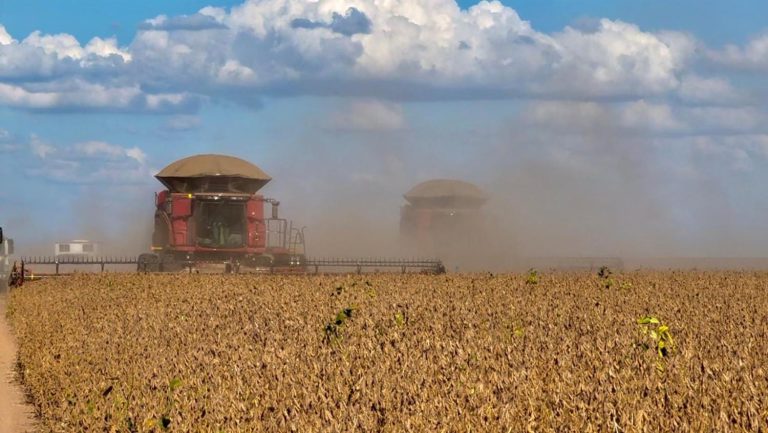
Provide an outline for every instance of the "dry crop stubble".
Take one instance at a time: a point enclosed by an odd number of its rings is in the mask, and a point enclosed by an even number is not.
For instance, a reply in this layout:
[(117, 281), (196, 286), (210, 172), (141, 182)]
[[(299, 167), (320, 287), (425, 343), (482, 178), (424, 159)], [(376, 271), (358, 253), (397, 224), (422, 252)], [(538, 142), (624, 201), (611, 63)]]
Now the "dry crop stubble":
[[(20, 341), (20, 372), (46, 432), (83, 431), (513, 431), (635, 432), (682, 431), (766, 431), (768, 420), (768, 382), (764, 358), (768, 351), (768, 273), (639, 272), (612, 275), (611, 287), (593, 273), (540, 274), (536, 284), (526, 284), (527, 274), (489, 275), (233, 276), (112, 274), (75, 276), (32, 284), (12, 293), (9, 315)], [(675, 347), (658, 370), (659, 358), (636, 322), (648, 314), (662, 319), (674, 335)]]

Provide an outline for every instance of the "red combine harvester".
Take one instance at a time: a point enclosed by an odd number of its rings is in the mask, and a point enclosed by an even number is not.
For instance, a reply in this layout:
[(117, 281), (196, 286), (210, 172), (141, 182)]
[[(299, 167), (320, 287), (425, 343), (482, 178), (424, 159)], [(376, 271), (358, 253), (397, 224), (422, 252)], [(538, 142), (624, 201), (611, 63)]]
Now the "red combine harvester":
[[(195, 155), (172, 163), (155, 176), (167, 189), (156, 194), (152, 252), (138, 256), (138, 270), (148, 272), (171, 272), (185, 269), (196, 270), (224, 268), (224, 272), (270, 271), (275, 272), (305, 272), (307, 267), (303, 231), (294, 227), (291, 221), (278, 217), (279, 202), (256, 193), (272, 179), (258, 167), (242, 159), (221, 155)], [(271, 205), (270, 213), (265, 217), (266, 205)]]
[[(400, 229), (402, 245), (423, 255), (431, 255), (443, 257), (450, 261), (467, 261), (467, 256), (487, 248), (485, 241), (485, 224), (482, 208), (489, 198), (479, 187), (465, 181), (449, 179), (435, 179), (419, 183), (404, 195), (407, 202), (401, 209)], [(465, 260), (457, 260), (457, 255)]]

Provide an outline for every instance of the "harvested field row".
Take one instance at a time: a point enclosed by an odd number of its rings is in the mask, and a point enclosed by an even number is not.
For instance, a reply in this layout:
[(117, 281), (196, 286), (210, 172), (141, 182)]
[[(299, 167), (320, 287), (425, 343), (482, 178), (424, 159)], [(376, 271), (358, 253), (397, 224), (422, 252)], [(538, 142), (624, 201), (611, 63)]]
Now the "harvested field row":
[(768, 273), (642, 272), (601, 277), (591, 274), (501, 275), (228, 276), (111, 274), (75, 276), (31, 284), (11, 294), (9, 316), (19, 340), (20, 373), (37, 411), (43, 431), (281, 431), (324, 432), (556, 431), (560, 432), (765, 431), (768, 427), (768, 291)]

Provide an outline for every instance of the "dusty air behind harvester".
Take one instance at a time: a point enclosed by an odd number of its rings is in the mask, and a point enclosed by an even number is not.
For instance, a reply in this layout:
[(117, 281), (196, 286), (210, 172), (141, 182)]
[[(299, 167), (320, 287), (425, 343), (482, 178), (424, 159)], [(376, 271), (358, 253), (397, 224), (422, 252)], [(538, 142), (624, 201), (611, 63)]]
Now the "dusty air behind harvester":
[[(155, 176), (167, 189), (156, 194), (152, 253), (142, 254), (138, 259), (138, 269), (143, 272), (176, 271), (186, 268), (199, 269), (223, 264), (225, 273), (268, 269), (280, 272), (305, 271), (306, 263), (303, 231), (293, 227), (292, 222), (279, 217), (279, 201), (257, 194), (272, 178), (258, 167), (242, 159), (223, 155), (196, 155), (176, 161), (163, 169)], [(265, 215), (266, 205), (271, 206), (269, 215)]]

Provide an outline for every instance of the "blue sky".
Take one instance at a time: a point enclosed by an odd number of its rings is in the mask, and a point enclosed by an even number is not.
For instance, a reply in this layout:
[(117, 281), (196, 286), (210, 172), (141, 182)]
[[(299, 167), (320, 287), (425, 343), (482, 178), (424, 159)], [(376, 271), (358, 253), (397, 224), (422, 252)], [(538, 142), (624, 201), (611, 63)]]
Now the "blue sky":
[(504, 228), (504, 235), (538, 253), (650, 255), (765, 255), (768, 196), (764, 191), (768, 153), (767, 109), (768, 37), (768, 3), (751, 1), (671, 1), (525, 0), (478, 4), (448, 0), (403, 0), (386, 7), (371, 0), (325, 0), (318, 2), (244, 1), (0, 1), (0, 182), (14, 187), (0, 190), (0, 223), (17, 238), (19, 247), (44, 252), (57, 239), (93, 237), (137, 251), (147, 246), (155, 171), (178, 158), (203, 151), (236, 154), (259, 164), (276, 179), (265, 190), (283, 201), (286, 212), (309, 228), (320, 251), (343, 234), (337, 227), (382, 227), (369, 239), (374, 246), (396, 231), (401, 195), (414, 183), (433, 177), (462, 177), (491, 191), (493, 216)]
[[(517, 10), (522, 17), (532, 22), (535, 27), (543, 31), (556, 31), (583, 18), (604, 17), (629, 21), (651, 30), (664, 29), (674, 29), (692, 32), (705, 41), (713, 43), (739, 43), (756, 34), (765, 30), (765, 17), (768, 12), (768, 3), (752, 0), (680, 0), (676, 1), (662, 0), (633, 1), (627, 0), (519, 0), (502, 2)], [(162, 14), (170, 15), (191, 14), (206, 6), (229, 7), (240, 4), (240, 0), (214, 1), (199, 0), (151, 1), (112, 0), (107, 2), (99, 0), (6, 0), (0, 3), (0, 20), (14, 34), (27, 34), (35, 30), (45, 29), (48, 33), (67, 32), (84, 41), (95, 36), (115, 35), (121, 40), (129, 40), (134, 35), (137, 25), (147, 18)], [(458, 1), (462, 8), (468, 8), (477, 2), (471, 1)]]

